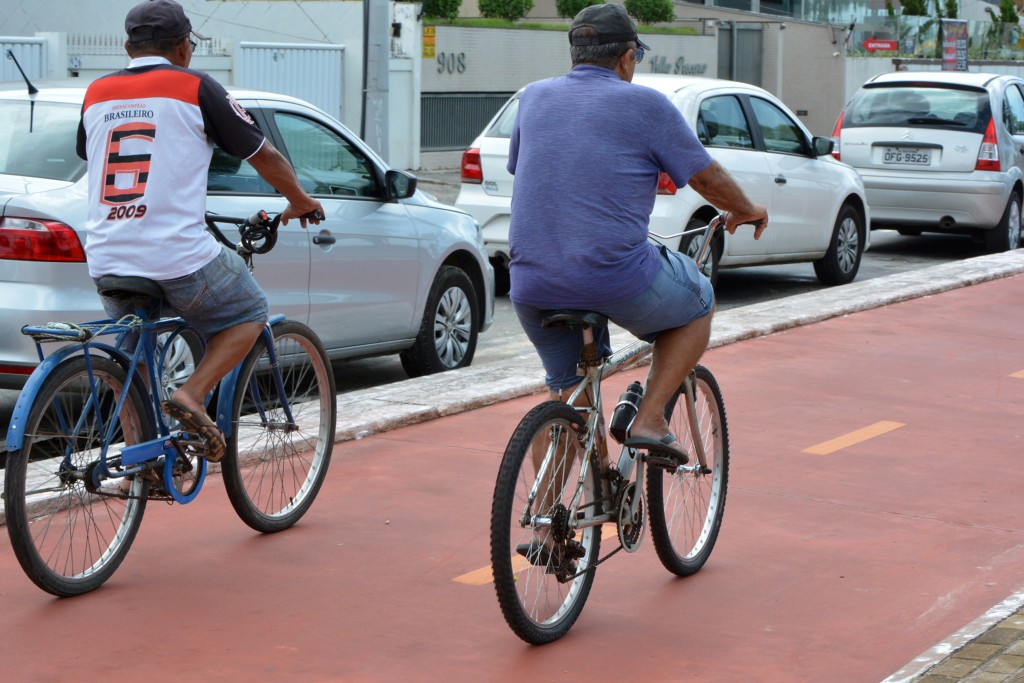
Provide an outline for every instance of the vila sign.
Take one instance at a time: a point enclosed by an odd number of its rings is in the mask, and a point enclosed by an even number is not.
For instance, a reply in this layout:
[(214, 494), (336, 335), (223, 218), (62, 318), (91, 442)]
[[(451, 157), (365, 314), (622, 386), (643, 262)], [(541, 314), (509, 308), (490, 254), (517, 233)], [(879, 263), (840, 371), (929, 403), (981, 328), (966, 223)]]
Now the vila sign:
[(894, 40), (883, 40), (869, 39), (863, 42), (863, 46), (868, 52), (881, 51), (896, 51), (898, 46), (898, 41)]

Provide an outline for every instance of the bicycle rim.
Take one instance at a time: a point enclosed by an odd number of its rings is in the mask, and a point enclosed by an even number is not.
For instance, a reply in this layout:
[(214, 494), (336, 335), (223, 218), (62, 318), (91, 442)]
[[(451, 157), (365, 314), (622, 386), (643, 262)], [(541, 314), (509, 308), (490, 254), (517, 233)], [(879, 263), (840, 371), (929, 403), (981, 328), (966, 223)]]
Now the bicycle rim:
[[(290, 527), (305, 514), (322, 485), (333, 450), (336, 410), (333, 372), (322, 346), (310, 328), (293, 321), (286, 321), (273, 327), (285, 401), (278, 391), (274, 374), (270, 369), (266, 346), (260, 341), (244, 363), (234, 397), (232, 434), (223, 468), (226, 489), (235, 510), (246, 524), (259, 531), (269, 533)], [(295, 420), (289, 422), (286, 406)]]
[[(584, 422), (578, 412), (561, 402), (553, 401), (539, 405), (525, 416), (515, 431), (506, 449), (496, 482), (491, 521), (491, 556), (495, 587), (500, 607), (508, 625), (524, 641), (534, 644), (550, 643), (566, 634), (580, 614), (593, 582), (594, 570), (589, 571), (597, 561), (600, 547), (600, 525), (578, 530), (571, 539), (582, 555), (567, 564), (559, 561), (561, 551), (540, 552), (536, 545), (564, 546), (565, 521), (574, 517), (567, 509), (577, 491), (583, 450), (571, 425), (582, 426)], [(593, 516), (600, 490), (598, 469), (592, 461), (588, 476), (583, 482), (579, 509)], [(537, 496), (531, 505), (529, 494), (538, 480), (539, 462), (549, 461), (547, 473), (541, 478)], [(552, 518), (559, 520), (553, 525), (537, 529), (529, 521), (537, 518)], [(518, 550), (532, 545), (533, 562)]]
[(691, 463), (672, 472), (656, 467), (648, 467), (648, 496), (651, 536), (660, 560), (669, 571), (681, 576), (690, 575), (700, 570), (710, 555), (719, 534), (724, 513), (728, 479), (729, 449), (726, 415), (720, 389), (712, 374), (702, 366), (697, 366), (695, 392), (699, 438), (704, 447), (711, 473), (700, 472), (693, 436), (690, 432), (685, 391), (681, 386), (665, 409), (672, 432), (678, 435)]
[(125, 446), (145, 440), (153, 429), (138, 388), (131, 389), (119, 416), (115, 406), (126, 376), (118, 364), (99, 358), (91, 358), (98, 401), (89, 400), (90, 386), (84, 358), (76, 357), (59, 364), (43, 384), (29, 415), (22, 450), (8, 454), (5, 476), (5, 509), (8, 531), (15, 554), (29, 578), (44, 590), (58, 596), (73, 596), (93, 590), (109, 578), (124, 559), (138, 531), (145, 507), (145, 482), (141, 479), (108, 478), (90, 492), (83, 479), (88, 467), (100, 459), (104, 427), (116, 419), (120, 424), (111, 441), (107, 456), (112, 458)]

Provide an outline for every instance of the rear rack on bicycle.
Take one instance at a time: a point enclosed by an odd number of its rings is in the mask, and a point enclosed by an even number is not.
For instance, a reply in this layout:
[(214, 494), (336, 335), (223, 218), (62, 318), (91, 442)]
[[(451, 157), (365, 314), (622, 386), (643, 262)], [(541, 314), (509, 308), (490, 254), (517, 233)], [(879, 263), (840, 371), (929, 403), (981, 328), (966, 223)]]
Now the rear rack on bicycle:
[(127, 315), (116, 321), (109, 320), (86, 323), (51, 322), (33, 326), (25, 326), (20, 329), (22, 333), (33, 338), (36, 343), (63, 342), (86, 342), (95, 337), (104, 335), (138, 331), (142, 325), (142, 321), (137, 315)]

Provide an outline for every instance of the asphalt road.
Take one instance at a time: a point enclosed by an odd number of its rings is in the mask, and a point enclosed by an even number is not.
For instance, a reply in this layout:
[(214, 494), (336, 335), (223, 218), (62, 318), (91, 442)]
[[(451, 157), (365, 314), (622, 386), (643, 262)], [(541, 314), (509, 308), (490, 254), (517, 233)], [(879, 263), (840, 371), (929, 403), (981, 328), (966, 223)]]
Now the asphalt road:
[[(984, 248), (967, 237), (942, 235), (926, 235), (919, 237), (904, 237), (891, 230), (873, 233), (871, 249), (865, 253), (857, 280), (861, 281), (984, 254)], [(721, 271), (716, 291), (719, 311), (727, 309), (794, 295), (821, 288), (810, 264), (792, 264)], [(473, 365), (499, 363), (506, 359), (532, 352), (532, 348), (520, 329), (508, 298), (504, 296), (496, 300), (494, 325), (479, 338)], [(338, 392), (343, 392), (383, 385), (404, 380), (406, 376), (396, 355), (340, 363), (335, 367)], [(17, 393), (0, 389), (0, 435), (5, 436)], [(4, 441), (0, 438), (0, 451)]]

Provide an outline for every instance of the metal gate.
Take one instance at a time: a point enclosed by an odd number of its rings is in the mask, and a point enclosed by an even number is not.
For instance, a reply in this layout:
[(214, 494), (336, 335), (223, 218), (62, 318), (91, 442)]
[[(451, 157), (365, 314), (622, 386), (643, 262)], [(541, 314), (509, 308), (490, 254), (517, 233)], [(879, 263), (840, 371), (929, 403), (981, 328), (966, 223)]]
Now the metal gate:
[(758, 86), (762, 85), (763, 36), (761, 24), (730, 22), (719, 22), (718, 41), (718, 78), (738, 81)]
[(286, 94), (303, 99), (319, 107), (337, 119), (342, 121), (343, 97), (343, 70), (344, 46), (327, 44), (287, 44), (242, 42), (234, 80), (236, 86)]
[(463, 150), (481, 133), (483, 128), (513, 93), (422, 93), (421, 98), (421, 151), (442, 151)]
[(8, 50), (12, 53), (24, 72), (26, 77), (33, 81), (42, 80), (46, 75), (46, 39), (38, 38), (0, 37), (0, 82), (21, 82), (23, 79), (13, 59), (8, 58)]

